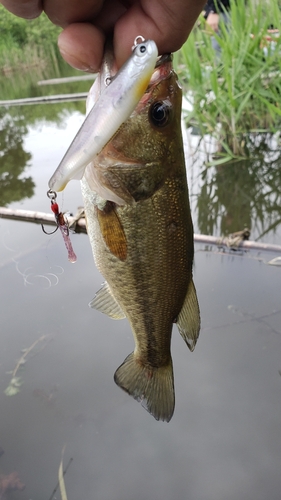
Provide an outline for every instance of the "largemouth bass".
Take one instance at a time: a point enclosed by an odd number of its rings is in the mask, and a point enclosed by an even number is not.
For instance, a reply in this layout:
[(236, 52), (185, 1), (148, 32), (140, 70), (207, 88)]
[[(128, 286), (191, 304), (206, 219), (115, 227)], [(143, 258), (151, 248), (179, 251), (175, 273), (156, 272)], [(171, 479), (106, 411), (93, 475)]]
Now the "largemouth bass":
[[(199, 308), (192, 277), (193, 249), (193, 228), (190, 211), (181, 130), (181, 107), (182, 93), (175, 73), (172, 68), (171, 56), (162, 56), (158, 62), (147, 89), (136, 108), (105, 148), (86, 168), (82, 183), (82, 190), (89, 237), (97, 267), (105, 278), (106, 282), (91, 302), (91, 306), (115, 319), (127, 318), (130, 323), (135, 341), (135, 349), (115, 372), (114, 379), (119, 386), (141, 403), (144, 408), (158, 420), (169, 421), (173, 415), (175, 402), (172, 360), (170, 350), (172, 327), (175, 322), (191, 352), (194, 348), (199, 334), (200, 322)], [(104, 82), (103, 72), (89, 95), (98, 95), (97, 84), (103, 90)], [(103, 70), (108, 72), (108, 64)]]
[(136, 38), (132, 54), (114, 77), (108, 74), (107, 79), (112, 81), (106, 86), (98, 99), (88, 107), (88, 113), (84, 121), (59, 165), (49, 181), (49, 189), (56, 191), (61, 191), (71, 179), (81, 179), (84, 173), (85, 167), (94, 156), (98, 154), (117, 131), (122, 123), (127, 119), (135, 108), (146, 88), (153, 72), (158, 54), (157, 47), (154, 41), (149, 40), (138, 43)]

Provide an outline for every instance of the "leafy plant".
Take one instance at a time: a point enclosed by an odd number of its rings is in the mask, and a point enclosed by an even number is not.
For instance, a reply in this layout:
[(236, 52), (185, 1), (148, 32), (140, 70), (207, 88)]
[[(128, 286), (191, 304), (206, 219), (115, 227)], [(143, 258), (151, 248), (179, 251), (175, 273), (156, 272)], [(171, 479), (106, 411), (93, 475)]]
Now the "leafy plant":
[(259, 134), (274, 133), (280, 128), (281, 118), (280, 98), (281, 92), (281, 65), (280, 50), (281, 38), (276, 37), (273, 42), (268, 41), (268, 28), (273, 22), (276, 28), (280, 29), (280, 12), (277, 0), (266, 2), (250, 0), (245, 4), (244, 0), (231, 1), (230, 18), (228, 23), (220, 22), (220, 35), (212, 33), (220, 46), (220, 56), (212, 48), (210, 31), (206, 29), (205, 19), (201, 18), (200, 25), (195, 28), (177, 56), (177, 68), (184, 85), (185, 93), (190, 101), (192, 110), (186, 114), (186, 123), (195, 124), (202, 136), (210, 134), (217, 140), (218, 152), (223, 153), (225, 158), (247, 157), (249, 152), (248, 143), (249, 134)]

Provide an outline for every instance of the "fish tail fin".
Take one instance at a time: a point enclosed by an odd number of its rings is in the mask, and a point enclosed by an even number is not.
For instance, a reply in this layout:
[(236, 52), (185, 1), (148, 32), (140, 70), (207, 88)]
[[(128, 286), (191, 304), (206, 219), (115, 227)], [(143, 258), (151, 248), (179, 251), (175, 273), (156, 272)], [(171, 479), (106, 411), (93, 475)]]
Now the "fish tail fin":
[(131, 353), (125, 360), (121, 366), (115, 371), (114, 379), (117, 385), (124, 390), (141, 404), (155, 419), (169, 422), (173, 415), (175, 403), (172, 358), (167, 365), (158, 368), (144, 365), (139, 361), (134, 353)]

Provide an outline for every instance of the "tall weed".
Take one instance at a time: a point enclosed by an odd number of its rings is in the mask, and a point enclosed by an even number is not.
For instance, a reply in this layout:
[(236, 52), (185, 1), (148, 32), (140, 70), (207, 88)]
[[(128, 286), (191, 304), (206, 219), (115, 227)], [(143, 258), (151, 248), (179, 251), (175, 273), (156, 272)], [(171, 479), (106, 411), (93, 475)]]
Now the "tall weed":
[(195, 123), (201, 135), (211, 134), (217, 140), (218, 150), (231, 157), (247, 156), (249, 152), (248, 141), (249, 134), (259, 134), (274, 133), (279, 129), (281, 121), (281, 46), (281, 38), (276, 37), (273, 43), (267, 41), (268, 27), (273, 24), (275, 28), (280, 29), (280, 12), (277, 0), (264, 1), (250, 0), (246, 4), (244, 0), (231, 1), (229, 24), (220, 23), (220, 35), (214, 34), (220, 48), (220, 55), (213, 50), (210, 33), (202, 16), (200, 24), (195, 28), (177, 56), (178, 70), (192, 105), (192, 110), (186, 116), (187, 123)]
[(57, 45), (57, 39), (60, 29), (52, 24), (45, 14), (41, 14), (37, 19), (27, 20), (19, 18), (13, 15), (0, 4), (0, 75), (8, 76), (12, 73), (19, 73), (20, 75), (34, 67), (44, 68), (48, 65), (57, 65), (60, 57)]

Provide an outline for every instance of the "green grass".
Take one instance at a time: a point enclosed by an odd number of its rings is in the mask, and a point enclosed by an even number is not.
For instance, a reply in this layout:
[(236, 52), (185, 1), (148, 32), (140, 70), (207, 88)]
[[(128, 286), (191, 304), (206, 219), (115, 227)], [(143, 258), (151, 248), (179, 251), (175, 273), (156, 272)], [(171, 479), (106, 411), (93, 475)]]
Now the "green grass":
[(57, 38), (61, 29), (51, 23), (44, 13), (39, 18), (32, 20), (26, 20), (13, 15), (0, 4), (0, 75), (8, 76), (12, 73), (24, 73), (35, 67), (39, 67), (43, 68), (50, 64), (58, 64), (59, 54), (57, 46)]
[(274, 133), (280, 129), (281, 117), (281, 52), (281, 39), (276, 39), (275, 50), (269, 48), (266, 56), (262, 47), (268, 26), (272, 24), (280, 30), (280, 12), (277, 0), (267, 2), (250, 0), (246, 3), (242, 0), (231, 3), (230, 20), (227, 29), (224, 23), (220, 23), (221, 33), (216, 37), (221, 49), (221, 56), (217, 58), (211, 44), (211, 35), (207, 32), (204, 19), (200, 19), (200, 25), (196, 27), (176, 57), (176, 65), (187, 95), (191, 96), (193, 109), (186, 117), (187, 124), (195, 124), (202, 136), (209, 134), (216, 138), (219, 153), (223, 154), (223, 161), (235, 157), (248, 157), (251, 149), (248, 145), (249, 135)]
[[(57, 39), (61, 29), (51, 23), (45, 14), (41, 14), (39, 18), (32, 20), (27, 20), (16, 17), (10, 13), (0, 4), (0, 77), (1, 99), (14, 99), (24, 97), (42, 95), (52, 89), (38, 86), (36, 81), (63, 76), (70, 76), (79, 72), (70, 67), (63, 59), (60, 54), (57, 44)], [(53, 89), (54, 93), (57, 93), (58, 89)]]

